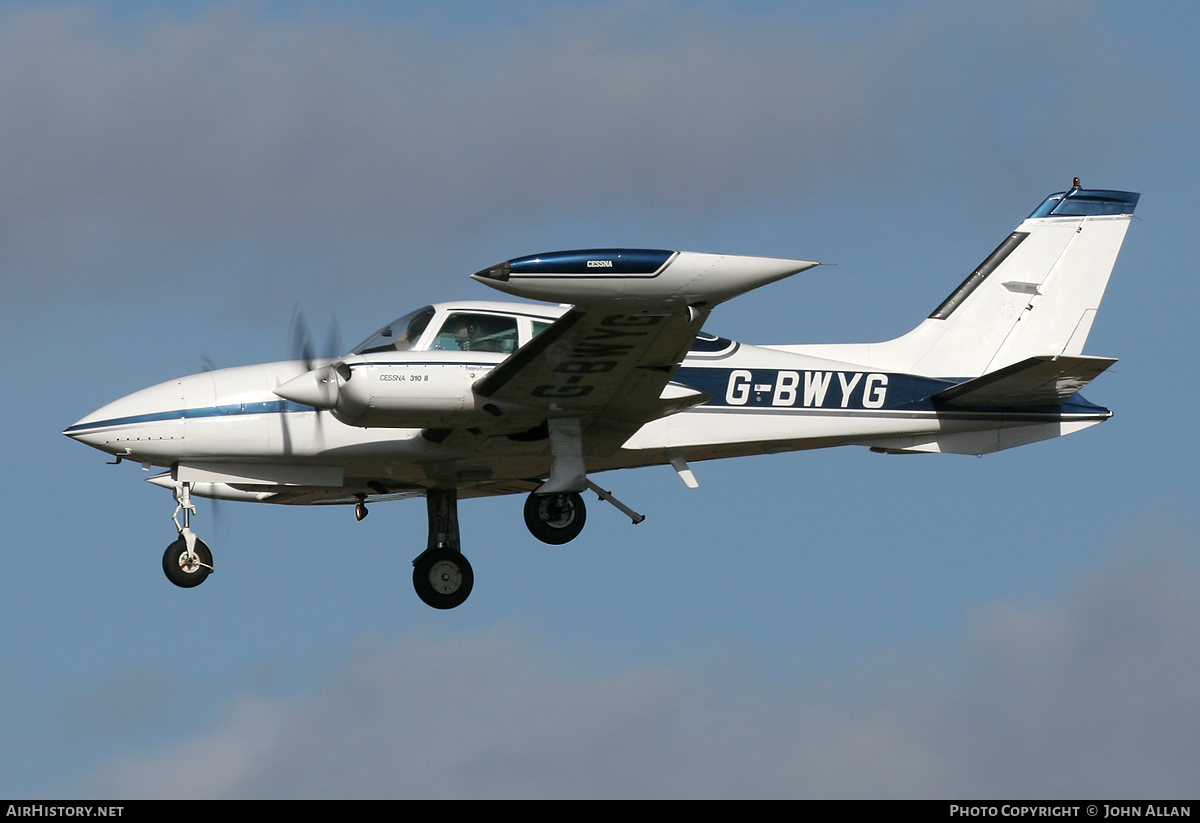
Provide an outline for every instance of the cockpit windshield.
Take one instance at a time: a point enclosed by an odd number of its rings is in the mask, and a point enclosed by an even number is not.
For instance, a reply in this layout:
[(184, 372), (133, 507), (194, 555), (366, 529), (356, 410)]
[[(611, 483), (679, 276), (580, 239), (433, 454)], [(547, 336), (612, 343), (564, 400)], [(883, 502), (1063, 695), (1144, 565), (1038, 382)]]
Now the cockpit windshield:
[(424, 331), (436, 312), (432, 306), (427, 306), (408, 314), (387, 325), (374, 335), (352, 350), (354, 354), (364, 354), (399, 351), (409, 351)]

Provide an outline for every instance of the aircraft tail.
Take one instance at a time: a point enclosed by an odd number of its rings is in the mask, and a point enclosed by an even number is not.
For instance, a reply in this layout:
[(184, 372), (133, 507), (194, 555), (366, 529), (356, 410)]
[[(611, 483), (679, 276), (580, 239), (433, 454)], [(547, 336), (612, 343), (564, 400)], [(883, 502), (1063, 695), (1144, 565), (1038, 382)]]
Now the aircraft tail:
[(989, 373), (1035, 356), (1081, 355), (1139, 196), (1136, 192), (1080, 189), (1077, 179), (1069, 191), (1052, 194), (996, 248), (926, 320), (907, 335), (877, 346), (893, 349), (887, 359), (908, 360), (906, 372), (941, 376), (972, 377)]
[(930, 316), (908, 334), (883, 343), (782, 346), (776, 348), (897, 371), (936, 377), (977, 377), (1037, 356), (1074, 356), (1082, 352), (1139, 197), (1135, 192), (1081, 189), (1077, 180), (1069, 191), (1052, 194), (1002, 242)]

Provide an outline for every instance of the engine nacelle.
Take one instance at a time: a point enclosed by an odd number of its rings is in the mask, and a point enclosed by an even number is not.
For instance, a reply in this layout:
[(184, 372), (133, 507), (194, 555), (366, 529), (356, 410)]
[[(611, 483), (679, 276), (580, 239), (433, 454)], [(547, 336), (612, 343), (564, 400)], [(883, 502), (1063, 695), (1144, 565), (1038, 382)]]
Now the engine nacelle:
[(368, 361), (358, 356), (351, 356), (340, 361), (305, 373), (279, 386), (274, 392), (281, 397), (320, 409), (330, 410), (337, 419), (348, 425), (363, 427), (432, 428), (463, 424), (474, 413), (488, 417), (493, 415), (483, 408), (486, 402), (473, 395), (472, 384), (483, 374), (478, 366), (451, 362), (379, 362), (377, 357)]
[(614, 304), (636, 311), (667, 307), (692, 306), (705, 309), (755, 288), (819, 265), (812, 261), (646, 249), (592, 249), (554, 252), (516, 258), (473, 274), (472, 278), (509, 294), (543, 301), (584, 305), (600, 303)]
[(473, 405), (472, 383), (481, 375), (478, 369), (455, 363), (438, 364), (422, 363), (383, 363), (373, 362), (352, 366), (351, 379), (340, 384), (338, 403), (334, 409), (335, 417), (349, 425), (375, 427), (438, 427), (448, 425), (453, 420), (461, 422), (463, 411)]

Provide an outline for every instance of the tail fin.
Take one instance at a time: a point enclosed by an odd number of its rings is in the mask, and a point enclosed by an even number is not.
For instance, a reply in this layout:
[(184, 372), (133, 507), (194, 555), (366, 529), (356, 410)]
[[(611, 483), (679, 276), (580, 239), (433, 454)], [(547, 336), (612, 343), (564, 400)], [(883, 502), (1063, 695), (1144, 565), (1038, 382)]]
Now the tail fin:
[(973, 378), (1039, 355), (1079, 355), (1082, 351), (1139, 197), (1138, 193), (1081, 189), (1077, 182), (1071, 190), (1050, 195), (927, 319), (911, 332), (890, 342), (872, 345), (874, 356), (901, 365), (912, 373)]

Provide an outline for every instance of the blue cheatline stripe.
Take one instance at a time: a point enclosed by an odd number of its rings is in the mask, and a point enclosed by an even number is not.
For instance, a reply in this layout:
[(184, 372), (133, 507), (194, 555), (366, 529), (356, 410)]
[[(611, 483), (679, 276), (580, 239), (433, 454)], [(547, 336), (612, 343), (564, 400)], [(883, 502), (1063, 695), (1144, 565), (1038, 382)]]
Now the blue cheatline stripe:
[(72, 434), (94, 429), (150, 422), (252, 414), (310, 412), (318, 410), (313, 407), (286, 400), (276, 400), (239, 404), (181, 409), (115, 418), (71, 426), (65, 430), (63, 434)]

